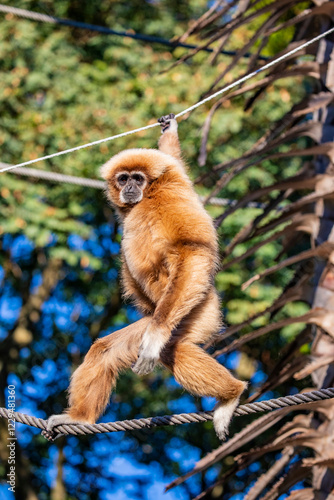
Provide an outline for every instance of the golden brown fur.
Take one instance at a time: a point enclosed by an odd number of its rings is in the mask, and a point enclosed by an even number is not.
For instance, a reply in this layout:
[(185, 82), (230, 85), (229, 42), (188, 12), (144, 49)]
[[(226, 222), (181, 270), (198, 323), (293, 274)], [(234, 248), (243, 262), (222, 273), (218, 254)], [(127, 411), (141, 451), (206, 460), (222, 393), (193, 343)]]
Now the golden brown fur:
[[(203, 207), (187, 175), (182, 159), (175, 120), (170, 120), (170, 126), (164, 133), (159, 142), (159, 150), (149, 149), (137, 149), (124, 151), (114, 157), (102, 167), (101, 172), (107, 183), (108, 197), (119, 212), (123, 225), (122, 256), (122, 281), (125, 297), (133, 300), (145, 317), (132, 325), (95, 342), (71, 380), (69, 406), (66, 414), (49, 418), (50, 429), (61, 423), (76, 421), (95, 422), (106, 406), (119, 371), (132, 367), (139, 374), (150, 372), (158, 360), (171, 370), (178, 382), (195, 395), (216, 397), (220, 408), (214, 421), (218, 435), (223, 438), (226, 434), (229, 421), (246, 384), (236, 379), (222, 366), (197, 345), (207, 342), (221, 327), (221, 316), (219, 300), (213, 283), (218, 261), (217, 237), (211, 219)], [(141, 202), (131, 204), (121, 199), (121, 189), (117, 180), (123, 172), (130, 176), (139, 171), (145, 178)]]

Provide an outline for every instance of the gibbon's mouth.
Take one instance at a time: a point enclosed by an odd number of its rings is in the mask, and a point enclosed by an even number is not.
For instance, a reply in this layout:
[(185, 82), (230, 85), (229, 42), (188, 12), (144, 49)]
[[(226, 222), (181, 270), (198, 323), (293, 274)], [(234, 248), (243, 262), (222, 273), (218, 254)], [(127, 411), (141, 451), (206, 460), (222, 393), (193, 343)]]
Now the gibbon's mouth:
[(135, 195), (130, 195), (131, 194), (124, 196), (123, 194), (122, 198), (123, 198), (121, 201), (126, 204), (134, 204), (138, 203), (142, 200), (142, 196), (140, 194), (139, 196), (134, 194)]

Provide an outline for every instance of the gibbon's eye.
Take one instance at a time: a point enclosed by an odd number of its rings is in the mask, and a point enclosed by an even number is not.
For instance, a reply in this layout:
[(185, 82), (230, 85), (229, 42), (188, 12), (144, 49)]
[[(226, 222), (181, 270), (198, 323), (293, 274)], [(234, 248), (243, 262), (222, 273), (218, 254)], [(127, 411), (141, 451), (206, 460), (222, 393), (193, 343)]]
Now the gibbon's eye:
[(139, 185), (143, 184), (145, 179), (144, 178), (141, 174), (133, 174), (132, 177), (135, 182)]
[(129, 175), (127, 174), (120, 174), (122, 175), (118, 176), (117, 180), (120, 185), (124, 186), (127, 182), (129, 178)]

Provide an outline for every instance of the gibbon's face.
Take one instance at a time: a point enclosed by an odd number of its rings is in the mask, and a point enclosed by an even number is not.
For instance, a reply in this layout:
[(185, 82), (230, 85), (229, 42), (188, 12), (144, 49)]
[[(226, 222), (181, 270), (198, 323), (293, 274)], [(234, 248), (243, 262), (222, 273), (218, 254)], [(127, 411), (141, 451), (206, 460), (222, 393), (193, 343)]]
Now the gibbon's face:
[(116, 176), (116, 185), (119, 190), (119, 195), (120, 201), (124, 204), (128, 205), (132, 205), (140, 202), (143, 198), (143, 192), (147, 184), (147, 179), (144, 173), (140, 171), (128, 171), (124, 170), (117, 173)]
[(157, 150), (153, 149), (135, 149), (125, 150), (114, 156), (101, 167), (100, 172), (101, 176), (106, 180), (107, 195), (112, 204), (117, 207), (130, 209), (143, 200), (146, 195), (146, 192), (155, 181), (160, 178), (169, 167), (179, 163), (172, 157)]

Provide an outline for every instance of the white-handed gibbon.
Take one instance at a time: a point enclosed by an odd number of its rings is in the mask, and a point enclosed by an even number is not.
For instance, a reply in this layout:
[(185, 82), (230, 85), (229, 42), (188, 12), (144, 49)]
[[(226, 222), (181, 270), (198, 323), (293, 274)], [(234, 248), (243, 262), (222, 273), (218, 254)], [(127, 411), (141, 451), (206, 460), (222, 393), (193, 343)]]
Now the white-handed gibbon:
[(218, 265), (218, 251), (217, 236), (211, 219), (205, 210), (189, 179), (182, 157), (174, 115), (169, 115), (158, 120), (163, 128), (158, 149), (135, 149), (123, 151), (110, 159), (100, 170), (107, 183), (107, 195), (121, 217), (123, 228), (122, 251), (122, 283), (125, 297), (133, 300), (144, 317), (130, 326), (97, 340), (90, 349), (83, 362), (73, 374), (69, 389), (69, 407), (63, 414), (51, 416), (48, 420), (48, 431), (44, 431), (45, 437), (52, 437), (54, 426), (71, 423), (95, 423), (107, 405), (118, 374), (122, 370), (130, 368), (139, 375), (151, 372), (157, 363), (161, 363), (172, 372), (176, 380), (193, 395), (216, 397), (218, 402), (214, 414), (214, 426), (219, 438), (224, 439), (228, 431), (228, 426), (246, 383), (238, 380), (199, 346), (209, 341), (220, 330), (222, 320), (220, 302), (213, 283)]

